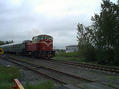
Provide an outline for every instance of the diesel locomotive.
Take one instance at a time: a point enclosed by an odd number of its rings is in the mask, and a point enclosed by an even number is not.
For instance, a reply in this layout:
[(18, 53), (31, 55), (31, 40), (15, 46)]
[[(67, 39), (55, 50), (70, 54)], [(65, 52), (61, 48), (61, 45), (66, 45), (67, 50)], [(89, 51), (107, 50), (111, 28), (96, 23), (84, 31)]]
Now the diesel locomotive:
[(0, 46), (0, 48), (1, 48), (3, 49), (5, 53), (12, 53), (26, 55), (33, 56), (37, 57), (50, 58), (54, 56), (55, 56), (55, 51), (53, 49), (53, 37), (49, 35), (37, 35), (39, 36), (35, 36), (31, 39), (33, 40), (28, 40), (24, 41), (21, 43), (13, 43)]

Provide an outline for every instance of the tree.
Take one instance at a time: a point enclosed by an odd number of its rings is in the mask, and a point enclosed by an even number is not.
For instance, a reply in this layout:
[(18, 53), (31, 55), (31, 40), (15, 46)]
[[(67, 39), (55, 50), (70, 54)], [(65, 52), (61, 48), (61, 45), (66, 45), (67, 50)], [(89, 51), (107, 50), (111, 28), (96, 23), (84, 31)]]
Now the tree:
[(9, 44), (15, 42), (12, 40), (10, 41), (0, 41), (0, 45)]
[(87, 27), (86, 27), (81, 24), (78, 25), (78, 36), (79, 48), (81, 44), (82, 45), (87, 44), (93, 46), (97, 52), (97, 59), (99, 63), (104, 63), (104, 64), (108, 63), (113, 64), (118, 64), (119, 66), (119, 53), (118, 55), (119, 51), (119, 5), (114, 3), (110, 2), (110, 0), (103, 0), (103, 3), (101, 5), (101, 11), (99, 15), (97, 14), (94, 15), (91, 20), (93, 21), (93, 24), (91, 26)]
[(94, 36), (93, 33), (92, 29), (89, 28), (91, 27), (85, 27), (84, 25), (80, 24), (78, 24), (77, 27), (78, 32), (77, 35), (78, 33), (77, 39), (78, 37), (78, 43), (80, 56), (84, 59), (86, 60), (84, 61), (95, 61), (95, 50), (93, 44), (93, 40), (94, 42), (93, 37)]
[(108, 58), (103, 60), (109, 60), (108, 62), (110, 61), (111, 63), (114, 59), (115, 60), (117, 59), (114, 57), (118, 56), (117, 58), (119, 58), (119, 57), (117, 53), (115, 52), (119, 52), (119, 48), (118, 50), (119, 46), (119, 5), (113, 4), (115, 3), (110, 2), (110, 0), (103, 0), (103, 3), (101, 5), (101, 11), (99, 15), (95, 14), (95, 15), (96, 16), (92, 17), (93, 24), (92, 26), (94, 31), (95, 29), (95, 46), (99, 49), (104, 50), (102, 51), (106, 54), (102, 57), (106, 58)]
[(3, 45), (4, 43), (4, 41), (0, 41), (0, 45)]

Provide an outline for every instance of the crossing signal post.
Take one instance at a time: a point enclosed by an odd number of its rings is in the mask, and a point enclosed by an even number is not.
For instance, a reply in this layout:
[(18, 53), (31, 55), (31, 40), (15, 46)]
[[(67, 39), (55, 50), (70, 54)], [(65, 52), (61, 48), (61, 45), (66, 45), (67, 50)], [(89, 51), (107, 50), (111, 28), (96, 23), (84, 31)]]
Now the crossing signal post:
[(0, 55), (3, 55), (4, 53), (4, 51), (1, 47), (0, 49)]
[(21, 83), (20, 83), (18, 79), (14, 79), (15, 85), (11, 88), (16, 89), (24, 89), (24, 88)]

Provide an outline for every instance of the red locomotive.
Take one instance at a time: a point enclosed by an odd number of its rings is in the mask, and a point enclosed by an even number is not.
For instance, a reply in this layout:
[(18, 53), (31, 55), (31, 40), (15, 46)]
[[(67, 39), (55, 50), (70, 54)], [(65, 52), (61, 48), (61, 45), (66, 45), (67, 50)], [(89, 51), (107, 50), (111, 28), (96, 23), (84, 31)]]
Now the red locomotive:
[(27, 52), (32, 55), (37, 56), (47, 57), (51, 57), (54, 56), (55, 52), (53, 50), (53, 38), (51, 36), (47, 35), (40, 35), (36, 36), (32, 38), (32, 42), (27, 42), (26, 45), (26, 52)]
[(22, 42), (24, 43), (14, 43), (1, 46), (0, 47), (4, 49), (3, 50), (6, 52), (4, 53), (16, 53), (34, 56), (41, 57), (50, 58), (54, 56), (55, 55), (55, 51), (53, 51), (53, 38), (51, 36), (47, 35), (39, 35), (34, 37), (33, 36), (32, 41), (27, 40), (27, 41)]

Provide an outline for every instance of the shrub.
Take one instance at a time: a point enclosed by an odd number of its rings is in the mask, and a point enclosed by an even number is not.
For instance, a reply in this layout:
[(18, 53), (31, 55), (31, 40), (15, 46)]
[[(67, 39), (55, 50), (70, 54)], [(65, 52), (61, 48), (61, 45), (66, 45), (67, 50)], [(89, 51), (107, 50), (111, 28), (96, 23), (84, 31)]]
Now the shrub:
[(95, 61), (96, 59), (96, 54), (95, 49), (92, 45), (88, 44), (83, 45), (81, 46), (80, 44), (79, 48), (79, 52), (80, 58), (81, 56), (84, 60), (85, 61)]
[(113, 59), (114, 60), (113, 56), (114, 54), (113, 50), (109, 49), (108, 50), (102, 49), (97, 49), (96, 54), (97, 54), (96, 59), (97, 57), (97, 62), (100, 64), (112, 64)]

